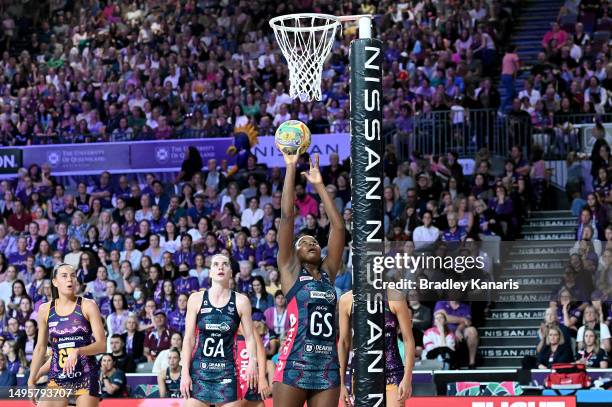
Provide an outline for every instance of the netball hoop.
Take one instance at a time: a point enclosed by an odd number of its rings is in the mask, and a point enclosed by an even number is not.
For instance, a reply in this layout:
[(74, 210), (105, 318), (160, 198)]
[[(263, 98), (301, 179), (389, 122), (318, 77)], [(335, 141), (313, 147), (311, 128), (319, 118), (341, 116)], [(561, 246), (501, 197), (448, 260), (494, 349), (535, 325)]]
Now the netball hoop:
[[(301, 14), (292, 14), (275, 17), (268, 22), (274, 31), (276, 39), (289, 67), (290, 97), (299, 98), (302, 102), (322, 99), (321, 92), (321, 80), (323, 64), (329, 55), (338, 29), (342, 22), (360, 19), (360, 34), (360, 38), (369, 38), (371, 34), (371, 16), (346, 16), (340, 17), (326, 14), (305, 13)], [(367, 24), (361, 22), (361, 20), (367, 20)], [(367, 36), (362, 36), (362, 29)]]

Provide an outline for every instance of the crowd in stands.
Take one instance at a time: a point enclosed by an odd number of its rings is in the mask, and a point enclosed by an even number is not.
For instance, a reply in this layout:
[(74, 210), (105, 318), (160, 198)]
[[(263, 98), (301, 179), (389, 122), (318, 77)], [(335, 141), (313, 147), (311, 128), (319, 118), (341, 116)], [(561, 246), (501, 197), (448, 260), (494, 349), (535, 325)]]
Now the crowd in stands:
[(502, 44), (507, 40), (518, 1), (488, 2), (481, 0), (452, 2), (418, 1), (337, 2), (325, 0), (277, 3), (272, 1), (250, 2), (133, 0), (115, 1), (83, 0), (79, 2), (67, 2), (65, 9), (55, 11), (49, 18), (28, 12), (27, 6), (13, 5), (4, 9), (4, 37), (0, 39), (0, 48), (4, 48), (0, 81), (0, 136), (3, 145), (23, 145), (59, 142), (128, 141), (138, 139), (162, 140), (167, 138), (228, 136), (237, 128), (251, 123), (260, 135), (270, 135), (283, 120), (294, 118), (307, 122), (313, 133), (348, 131), (348, 49), (356, 28), (347, 26), (334, 45), (331, 57), (322, 70), (322, 102), (302, 104), (289, 98), (288, 70), (267, 23), (270, 17), (302, 10), (336, 14), (376, 13), (380, 37), (385, 45), (384, 80), (387, 126), (407, 134), (412, 131), (415, 116), (429, 112), (468, 108), (499, 108), (501, 98), (493, 83)]

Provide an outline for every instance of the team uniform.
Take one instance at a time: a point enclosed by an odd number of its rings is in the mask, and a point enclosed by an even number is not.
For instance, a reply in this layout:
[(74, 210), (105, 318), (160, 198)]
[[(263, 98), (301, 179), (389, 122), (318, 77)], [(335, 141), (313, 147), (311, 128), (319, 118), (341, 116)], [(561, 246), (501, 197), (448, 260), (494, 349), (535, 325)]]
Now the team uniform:
[(52, 352), (50, 369), (48, 375), (49, 379), (48, 388), (58, 387), (72, 390), (71, 394), (75, 396), (83, 395), (100, 396), (99, 378), (99, 368), (95, 356), (80, 355), (74, 370), (70, 375), (65, 374), (63, 370), (65, 362), (72, 350), (89, 345), (94, 342), (93, 334), (90, 323), (83, 314), (82, 307), (82, 297), (77, 296), (76, 305), (72, 313), (66, 316), (61, 316), (56, 313), (55, 300), (51, 302), (48, 316), (49, 336)]
[(262, 401), (260, 394), (257, 391), (257, 389), (250, 389), (246, 374), (246, 369), (249, 363), (249, 353), (246, 346), (246, 342), (243, 335), (238, 335), (236, 341), (236, 370), (239, 375), (239, 398), (255, 402)]
[(190, 374), (193, 386), (192, 397), (198, 400), (214, 404), (232, 402), (238, 399), (239, 393), (235, 362), (235, 340), (240, 321), (236, 305), (236, 292), (232, 291), (228, 302), (224, 307), (216, 308), (209, 302), (208, 291), (204, 291), (200, 309), (197, 316), (196, 335), (196, 345), (192, 354), (192, 360), (190, 368)]
[(337, 350), (335, 317), (337, 298), (335, 289), (326, 271), (321, 271), (321, 279), (317, 280), (312, 277), (305, 268), (302, 268), (295, 283), (287, 294), (287, 312), (290, 322), (290, 327), (286, 334), (285, 340), (281, 349), (274, 377), (274, 382), (278, 382), (302, 389), (313, 390), (324, 390), (336, 387), (340, 384), (338, 355)]
[(386, 386), (393, 386), (391, 385), (399, 386), (403, 378), (404, 372), (404, 368), (400, 353), (399, 351), (397, 331), (399, 327), (399, 322), (395, 314), (391, 311), (387, 300), (385, 299), (384, 317), (385, 321), (384, 331), (385, 337), (385, 368)]
[(181, 375), (175, 380), (171, 379), (170, 367), (166, 368), (166, 373), (165, 384), (167, 392), (167, 397), (172, 398), (181, 398), (182, 396), (180, 391), (180, 387)]
[[(399, 322), (396, 316), (391, 310), (385, 294), (384, 316), (385, 322), (384, 328), (385, 342), (385, 377), (387, 387), (392, 386), (399, 386), (403, 378), (404, 372), (404, 368), (400, 352), (399, 352), (397, 331), (399, 327)], [(351, 379), (346, 381), (346, 383), (351, 383), (351, 389), (355, 387), (353, 382), (355, 375), (354, 369), (347, 369), (350, 374)], [(351, 309), (352, 315), (354, 308), (352, 304)]]

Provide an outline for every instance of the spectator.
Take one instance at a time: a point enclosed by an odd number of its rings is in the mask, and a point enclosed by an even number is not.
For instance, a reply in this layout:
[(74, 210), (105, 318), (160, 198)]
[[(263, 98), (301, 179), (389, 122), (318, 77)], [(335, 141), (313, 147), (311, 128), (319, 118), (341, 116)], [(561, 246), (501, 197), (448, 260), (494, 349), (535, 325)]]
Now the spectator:
[(274, 301), (272, 297), (265, 289), (265, 281), (263, 277), (258, 275), (254, 277), (251, 283), (252, 292), (250, 296), (251, 303), (253, 308), (256, 308), (264, 312), (269, 308), (274, 306)]
[(445, 364), (445, 368), (449, 369), (452, 358), (455, 351), (455, 336), (452, 331), (448, 326), (445, 312), (439, 311), (434, 313), (434, 326), (425, 331), (423, 337), (423, 348), (422, 359), (439, 359)]
[(596, 335), (595, 338), (605, 352), (609, 352), (611, 349), (611, 335), (608, 326), (603, 322), (604, 318), (599, 313), (595, 307), (591, 306), (588, 306), (584, 309), (582, 326), (578, 330), (576, 340), (578, 349), (582, 349), (585, 347), (584, 340), (584, 335), (587, 330), (591, 331)]
[(143, 352), (144, 350), (144, 346), (145, 332), (139, 330), (139, 323), (138, 319), (134, 314), (130, 314), (125, 322), (125, 332), (121, 335), (122, 339), (125, 344), (125, 353), (132, 358), (135, 363), (140, 363), (144, 358)]
[(462, 303), (457, 301), (438, 301), (434, 309), (434, 313), (440, 311), (445, 313), (449, 329), (455, 334), (459, 347), (457, 352), (466, 352), (460, 348), (466, 347), (469, 353), (469, 365), (471, 369), (476, 363), (476, 355), (479, 338), (477, 330), (472, 325), (472, 320), (471, 311), (468, 305)]
[(554, 363), (570, 363), (573, 359), (572, 351), (569, 345), (565, 343), (564, 337), (559, 329), (555, 327), (551, 327), (546, 330), (545, 336), (546, 340), (545, 345), (539, 353), (538, 356), (538, 369), (550, 369)]
[(112, 354), (108, 353), (102, 357), (100, 364), (100, 378), (101, 398), (119, 398), (127, 396), (127, 379), (124, 372), (115, 367), (115, 361)]
[(168, 329), (166, 321), (166, 313), (161, 310), (156, 310), (154, 314), (154, 326), (150, 328), (145, 332), (144, 349), (143, 353), (149, 363), (153, 363), (160, 351), (170, 348), (170, 342), (172, 331)]
[(433, 215), (431, 211), (425, 211), (422, 216), (423, 225), (416, 228), (414, 230), (412, 238), (416, 249), (422, 248), (438, 240), (440, 233), (439, 229), (432, 225)]
[(125, 333), (125, 322), (129, 315), (128, 306), (127, 301), (125, 295), (118, 293), (113, 295), (111, 304), (110, 308), (112, 313), (107, 317), (107, 329), (110, 337), (115, 334), (121, 334)]
[(156, 359), (152, 369), (152, 373), (157, 374), (163, 373), (169, 366), (169, 355), (172, 349), (182, 349), (183, 339), (183, 335), (179, 332), (173, 332), (171, 338), (171, 343), (170, 348), (161, 351)]
[(17, 386), (17, 378), (15, 373), (11, 372), (7, 365), (7, 360), (5, 354), (0, 354), (0, 386)]
[(110, 343), (111, 353), (114, 360), (114, 364), (117, 369), (125, 373), (134, 373), (136, 370), (136, 366), (132, 357), (125, 352), (125, 348), (122, 336), (119, 334), (114, 334), (110, 339)]
[(608, 366), (608, 354), (599, 343), (599, 339), (595, 330), (587, 327), (584, 331), (584, 348), (578, 351), (576, 358), (576, 362), (585, 364), (589, 368), (601, 368), (606, 369)]
[(516, 46), (510, 45), (507, 49), (502, 62), (502, 67), (501, 82), (505, 95), (501, 107), (502, 111), (506, 111), (510, 105), (510, 101), (514, 98), (515, 86), (514, 82), (520, 67), (520, 62), (518, 54), (516, 52)]

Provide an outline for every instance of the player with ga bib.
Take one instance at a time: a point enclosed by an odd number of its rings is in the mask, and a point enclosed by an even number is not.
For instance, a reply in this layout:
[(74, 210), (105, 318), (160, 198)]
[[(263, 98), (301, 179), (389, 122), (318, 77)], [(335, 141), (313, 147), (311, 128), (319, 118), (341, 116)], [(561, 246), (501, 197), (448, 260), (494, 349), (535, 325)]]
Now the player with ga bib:
[(30, 377), (27, 386), (34, 386), (36, 379), (40, 376), (39, 372), (45, 363), (47, 344), (51, 344), (51, 356), (48, 375), (49, 379), (48, 388), (57, 388), (66, 392), (58, 391), (58, 395), (66, 394), (71, 397), (50, 400), (42, 399), (38, 405), (50, 407), (66, 406), (74, 397), (77, 407), (98, 406), (100, 394), (99, 381), (99, 368), (95, 356), (106, 351), (106, 339), (101, 317), (97, 304), (91, 300), (75, 295), (77, 277), (74, 268), (67, 264), (59, 264), (54, 270), (52, 276), (52, 300), (41, 305), (39, 309), (39, 336), (32, 357)]
[[(257, 347), (258, 383), (257, 388), (249, 388), (249, 384), (247, 379), (246, 368), (249, 362), (249, 353), (246, 347), (246, 343), (240, 327), (236, 339), (236, 367), (239, 377), (240, 399), (243, 399), (237, 403), (237, 407), (264, 407), (264, 400), (270, 396), (271, 390), (268, 384), (266, 368), (267, 359), (266, 352), (263, 341), (259, 333), (254, 329), (253, 334), (256, 341)], [(260, 311), (254, 308), (253, 312)]]
[(212, 257), (209, 276), (212, 281), (210, 289), (190, 294), (187, 306), (185, 337), (183, 344), (182, 355), (183, 362), (180, 389), (181, 393), (186, 400), (185, 407), (236, 406), (239, 395), (238, 379), (235, 364), (235, 340), (239, 324), (242, 328), (249, 357), (246, 373), (249, 388), (255, 388), (257, 384), (256, 340), (253, 335), (253, 323), (251, 317), (251, 304), (247, 297), (230, 289), (230, 281), (233, 276), (228, 256), (218, 254)]
[[(319, 195), (330, 220), (330, 230), (327, 256), (322, 260), (320, 246), (314, 237), (306, 235), (299, 237), (294, 245), (294, 206), (296, 191), (295, 185), (297, 156), (283, 153), (286, 165), (281, 208), (281, 220), (279, 228), (279, 250), (277, 259), (281, 278), (281, 286), (287, 300), (287, 313), (290, 323), (280, 353), (274, 377), (273, 394), (273, 407), (302, 407), (306, 401), (309, 407), (337, 406), (340, 389), (339, 367), (336, 340), (336, 307), (337, 299), (334, 284), (335, 277), (341, 266), (345, 240), (345, 225), (334, 203), (324, 187), (319, 168), (319, 156), (315, 155), (315, 163), (311, 161), (309, 171), (302, 174)], [(303, 195), (303, 186), (299, 185), (299, 195)]]
[[(405, 300), (403, 300), (400, 292), (389, 290), (383, 294), (384, 302), (385, 366), (386, 388), (386, 407), (403, 407), (407, 398), (412, 395), (412, 373), (415, 355), (415, 344), (412, 331), (412, 321), (411, 312)], [(353, 312), (353, 294), (352, 290), (342, 295), (339, 305), (339, 313), (340, 335), (338, 347), (339, 351), (340, 371), (342, 380), (341, 393), (341, 405), (345, 407), (353, 407), (352, 399), (344, 382), (351, 347), (352, 335), (351, 316)], [(399, 327), (405, 348), (405, 361), (402, 362), (398, 346), (398, 340), (397, 333)]]

